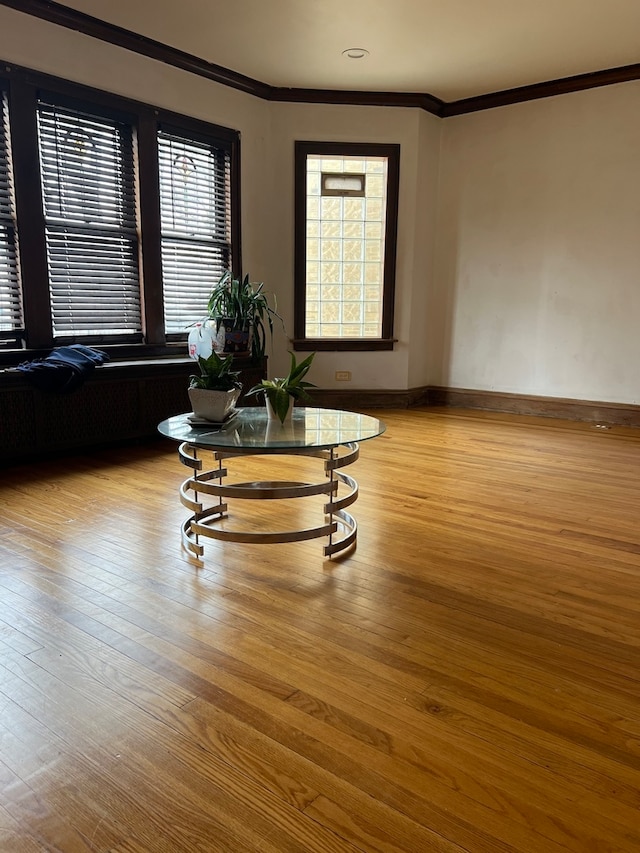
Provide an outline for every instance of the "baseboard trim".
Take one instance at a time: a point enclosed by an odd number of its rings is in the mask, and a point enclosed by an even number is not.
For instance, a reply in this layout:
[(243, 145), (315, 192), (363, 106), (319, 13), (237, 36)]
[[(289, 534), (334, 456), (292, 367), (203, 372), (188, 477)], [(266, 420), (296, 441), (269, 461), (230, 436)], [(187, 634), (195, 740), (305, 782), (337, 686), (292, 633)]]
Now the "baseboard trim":
[(599, 422), (636, 427), (640, 426), (640, 406), (636, 405), (601, 401), (590, 401), (577, 399), (526, 395), (520, 394), (434, 386), (428, 386), (426, 403), (430, 406), (442, 406), (486, 410), (590, 422)]
[(423, 386), (406, 390), (360, 390), (316, 389), (313, 395), (314, 404), (324, 407), (357, 409), (380, 408), (408, 408), (416, 406), (463, 408), (581, 421), (640, 427), (640, 405), (531, 395), (438, 386)]
[(355, 410), (373, 408), (408, 408), (413, 406), (426, 404), (428, 389), (426, 385), (420, 388), (404, 390), (321, 389), (313, 389), (312, 405), (329, 408), (348, 409)]

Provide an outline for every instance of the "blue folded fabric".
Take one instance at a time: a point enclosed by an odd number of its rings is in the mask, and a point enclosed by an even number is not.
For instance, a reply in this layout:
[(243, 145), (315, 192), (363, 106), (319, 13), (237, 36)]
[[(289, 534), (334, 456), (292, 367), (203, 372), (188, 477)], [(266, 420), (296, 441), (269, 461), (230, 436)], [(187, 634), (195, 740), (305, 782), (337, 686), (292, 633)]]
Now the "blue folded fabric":
[(105, 352), (79, 344), (73, 344), (68, 346), (57, 347), (45, 358), (19, 364), (16, 369), (24, 373), (29, 382), (40, 390), (63, 394), (72, 392), (79, 388), (93, 371), (96, 364), (101, 365), (110, 358)]

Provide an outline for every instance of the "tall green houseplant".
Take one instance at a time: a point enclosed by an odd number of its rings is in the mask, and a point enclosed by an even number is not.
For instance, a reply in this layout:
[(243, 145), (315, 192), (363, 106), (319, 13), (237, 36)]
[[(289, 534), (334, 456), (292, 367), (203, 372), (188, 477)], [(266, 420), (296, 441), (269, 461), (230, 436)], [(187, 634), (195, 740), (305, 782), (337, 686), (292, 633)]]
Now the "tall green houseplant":
[(235, 278), (231, 272), (227, 271), (221, 277), (211, 292), (207, 306), (208, 318), (216, 324), (216, 331), (223, 325), (228, 329), (232, 329), (249, 334), (251, 356), (255, 361), (264, 358), (266, 347), (266, 333), (268, 328), (271, 338), (273, 334), (274, 319), (282, 320), (276, 309), (274, 296), (272, 306), (269, 300), (269, 296), (264, 290), (264, 282), (251, 283), (247, 274), (243, 279)]

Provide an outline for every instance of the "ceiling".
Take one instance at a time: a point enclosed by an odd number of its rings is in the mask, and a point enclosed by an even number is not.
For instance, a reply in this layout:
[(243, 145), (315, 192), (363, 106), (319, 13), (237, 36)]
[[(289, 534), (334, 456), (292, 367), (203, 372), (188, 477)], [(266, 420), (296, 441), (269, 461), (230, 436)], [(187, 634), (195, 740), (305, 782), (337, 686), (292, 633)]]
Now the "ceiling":
[[(367, 91), (428, 93), (447, 102), (513, 88), (640, 62), (640, 0), (459, 0), (225, 0), (64, 0), (64, 5), (145, 36), (273, 86)], [(370, 54), (362, 59), (346, 59), (341, 52), (351, 47), (366, 48)]]

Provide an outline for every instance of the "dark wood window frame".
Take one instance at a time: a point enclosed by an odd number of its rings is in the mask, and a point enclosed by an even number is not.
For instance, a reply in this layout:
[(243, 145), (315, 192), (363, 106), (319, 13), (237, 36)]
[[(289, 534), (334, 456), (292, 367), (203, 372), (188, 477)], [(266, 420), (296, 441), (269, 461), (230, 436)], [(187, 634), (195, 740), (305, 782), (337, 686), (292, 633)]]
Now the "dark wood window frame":
[[(298, 351), (359, 351), (392, 350), (395, 342), (393, 335), (397, 241), (400, 144), (320, 142), (296, 141), (295, 146), (295, 272), (294, 299), (294, 349)], [(306, 336), (306, 260), (307, 208), (307, 158), (312, 155), (367, 157), (386, 157), (388, 162), (387, 183), (387, 206), (386, 213), (381, 336), (377, 338), (319, 338)]]
[(9, 64), (0, 62), (0, 82), (9, 92), (9, 114), (20, 269), (25, 329), (18, 338), (6, 335), (0, 341), (0, 365), (9, 365), (47, 354), (54, 345), (50, 306), (44, 220), (40, 176), (37, 125), (37, 104), (41, 92), (58, 103), (129, 122), (134, 130), (138, 196), (139, 266), (143, 319), (143, 340), (139, 343), (95, 343), (116, 359), (140, 359), (183, 354), (186, 335), (165, 334), (163, 305), (159, 182), (157, 132), (162, 125), (169, 125), (184, 133), (208, 140), (228, 150), (230, 156), (232, 269), (241, 276), (240, 193), (240, 135), (237, 131), (130, 99)]

